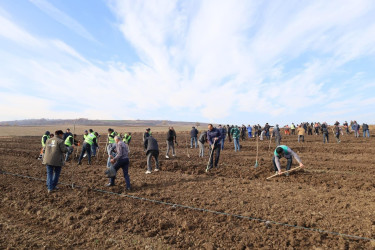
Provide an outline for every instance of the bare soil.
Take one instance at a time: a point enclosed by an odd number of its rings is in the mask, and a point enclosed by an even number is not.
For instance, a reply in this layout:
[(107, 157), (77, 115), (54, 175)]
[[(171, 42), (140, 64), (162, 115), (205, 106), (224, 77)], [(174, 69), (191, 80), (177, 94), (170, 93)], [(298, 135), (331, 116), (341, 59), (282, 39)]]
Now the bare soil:
[[(297, 136), (284, 136), (282, 142), (299, 154), (307, 168), (292, 173), (289, 177), (280, 176), (267, 181), (266, 177), (273, 174), (271, 159), (275, 144), (264, 141), (259, 142), (259, 167), (255, 169), (256, 144), (254, 139), (241, 140), (242, 152), (234, 153), (233, 144), (227, 140), (221, 156), (219, 168), (206, 173), (208, 151), (203, 159), (198, 157), (198, 149), (187, 147), (188, 133), (178, 133), (177, 157), (166, 159), (166, 132), (156, 132), (152, 135), (159, 141), (161, 171), (146, 175), (146, 158), (142, 146), (141, 132), (134, 134), (130, 147), (130, 175), (133, 191), (126, 192), (122, 174), (119, 170), (116, 186), (109, 188), (103, 186), (109, 181), (104, 175), (106, 160), (101, 151), (90, 167), (84, 159), (82, 166), (76, 166), (76, 158), (63, 167), (58, 191), (48, 195), (45, 183), (46, 173), (45, 167), (36, 159), (39, 153), (41, 136), (9, 137), (0, 137), (0, 170), (33, 177), (43, 181), (0, 173), (0, 249), (45, 248), (81, 248), (172, 249), (176, 248), (233, 249), (257, 248), (270, 249), (375, 249), (375, 241), (338, 236), (334, 234), (272, 224), (274, 222), (375, 239), (375, 176), (374, 137), (367, 139), (344, 135), (340, 144), (333, 142), (332, 135), (330, 144), (323, 144), (321, 136), (305, 136), (306, 143), (297, 143)], [(132, 198), (123, 194), (231, 214), (263, 219), (272, 223), (178, 207)], [(69, 185), (74, 182), (76, 186), (73, 190)], [(114, 193), (104, 193), (97, 190), (109, 191)], [(105, 147), (102, 141), (100, 151)], [(282, 161), (284, 169), (287, 162)], [(293, 167), (299, 166), (295, 161)]]

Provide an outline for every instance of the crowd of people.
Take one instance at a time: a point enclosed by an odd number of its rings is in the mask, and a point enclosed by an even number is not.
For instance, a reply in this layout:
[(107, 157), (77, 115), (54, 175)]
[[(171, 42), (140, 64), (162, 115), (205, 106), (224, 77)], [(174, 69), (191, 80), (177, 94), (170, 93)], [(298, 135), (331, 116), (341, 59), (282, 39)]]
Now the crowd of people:
[[(208, 144), (209, 154), (209, 160), (206, 172), (219, 166), (220, 153), (224, 148), (224, 144), (227, 137), (229, 142), (233, 142), (235, 152), (241, 151), (240, 140), (244, 141), (247, 138), (256, 138), (260, 140), (270, 140), (274, 138), (276, 147), (272, 161), (276, 172), (281, 174), (280, 162), (279, 159), (283, 157), (287, 158), (287, 171), (290, 170), (293, 156), (303, 168), (301, 160), (295, 152), (285, 145), (281, 145), (282, 135), (281, 130), (278, 124), (272, 126), (267, 123), (262, 127), (258, 124), (253, 126), (221, 125), (215, 127), (210, 123), (205, 131), (204, 129), (200, 134), (196, 127), (192, 127), (190, 134), (190, 148), (199, 148), (199, 157), (204, 157), (205, 153), (205, 144)], [(76, 159), (78, 155), (78, 148), (81, 144), (81, 140), (77, 140), (77, 134), (72, 134), (69, 127), (65, 133), (61, 130), (56, 130), (54, 135), (46, 131), (41, 140), (42, 148), (39, 157), (43, 162), (47, 169), (47, 184), (48, 192), (52, 192), (57, 189), (57, 185), (62, 166), (70, 160), (70, 156), (76, 151), (75, 155)], [(131, 190), (130, 178), (128, 173), (129, 163), (129, 148), (132, 137), (131, 133), (118, 133), (109, 127), (106, 140), (107, 166), (106, 174), (109, 179), (109, 183), (105, 186), (115, 186), (116, 172), (121, 168), (123, 172), (127, 190)], [(359, 131), (362, 127), (363, 137), (370, 137), (369, 126), (364, 123), (360, 126), (356, 121), (344, 122), (341, 127), (338, 121), (331, 127), (324, 123), (315, 122), (304, 122), (297, 125), (293, 124), (283, 126), (285, 135), (297, 135), (298, 142), (304, 143), (306, 135), (323, 135), (323, 143), (329, 142), (329, 129), (331, 129), (338, 144), (341, 142), (340, 135), (353, 133), (355, 137), (359, 137)], [(81, 151), (78, 160), (77, 164), (81, 166), (83, 158), (87, 157), (87, 164), (90, 165), (92, 157), (98, 156), (100, 134), (90, 129), (84, 131)], [(158, 142), (152, 135), (151, 129), (147, 128), (143, 135), (143, 147), (146, 155), (147, 167), (146, 174), (152, 174), (152, 159), (154, 159), (156, 172), (160, 170), (159, 157), (159, 147)], [(176, 157), (175, 145), (177, 144), (177, 134), (173, 127), (169, 127), (166, 133), (166, 140), (167, 148), (165, 158)]]

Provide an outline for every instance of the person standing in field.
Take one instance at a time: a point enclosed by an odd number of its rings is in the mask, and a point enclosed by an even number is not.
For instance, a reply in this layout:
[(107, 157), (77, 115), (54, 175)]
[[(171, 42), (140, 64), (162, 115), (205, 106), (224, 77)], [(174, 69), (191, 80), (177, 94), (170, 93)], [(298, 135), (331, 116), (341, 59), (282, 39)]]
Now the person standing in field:
[(193, 126), (190, 132), (191, 142), (191, 147), (189, 148), (193, 148), (193, 142), (194, 144), (196, 149), (198, 147), (197, 140), (197, 138), (199, 131)]
[(329, 142), (329, 133), (328, 128), (326, 123), (324, 122), (321, 126), (321, 131), (323, 135), (323, 143), (327, 142), (326, 141), (326, 139), (328, 144)]
[[(210, 156), (212, 151), (212, 156), (210, 159), (209, 165), (207, 170), (206, 168), (206, 172), (207, 171), (213, 168), (213, 163), (214, 161), (214, 165), (216, 169), (217, 168), (219, 163), (220, 153), (221, 147), (220, 143), (222, 135), (221, 135), (219, 130), (216, 128), (214, 128), (212, 124), (209, 124), (208, 127), (207, 135), (207, 139), (210, 145), (209, 150)], [(216, 152), (215, 161), (214, 160), (213, 162), (214, 155)]]
[(294, 124), (293, 122), (290, 128), (291, 128), (291, 134), (294, 135), (295, 135), (295, 132), (296, 128)]
[(339, 136), (340, 138), (340, 130), (339, 123), (337, 120), (336, 123), (334, 125), (333, 132), (334, 130), (335, 137), (337, 141), (337, 143), (340, 143), (341, 142)]
[(272, 133), (272, 136), (275, 137), (275, 142), (278, 147), (280, 144), (281, 139), (281, 135), (280, 131), (279, 126), (277, 123)]
[(67, 128), (66, 131), (63, 136), (63, 140), (65, 141), (68, 136), (72, 136), (72, 134), (69, 128)]
[(128, 145), (123, 142), (119, 136), (114, 136), (115, 143), (110, 150), (112, 151), (116, 151), (115, 158), (112, 154), (110, 155), (112, 167), (106, 171), (106, 175), (107, 174), (109, 178), (109, 182), (106, 186), (110, 187), (115, 185), (115, 181), (117, 172), (120, 168), (122, 168), (125, 181), (126, 185), (126, 190), (130, 191), (131, 189), (130, 178), (128, 172), (129, 164), (128, 149)]
[[(288, 146), (284, 145), (279, 145), (281, 146), (277, 146), (274, 152), (274, 155), (272, 159), (273, 164), (275, 172), (279, 174), (283, 173), (281, 171), (280, 159), (284, 157), (287, 159), (287, 165), (286, 169), (288, 172), (291, 168), (292, 164), (292, 158), (294, 157), (298, 162), (300, 166), (300, 167), (304, 167), (304, 166), (299, 156), (292, 150)], [(289, 174), (287, 171), (286, 175), (288, 176)]]
[(231, 131), (232, 127), (228, 124), (227, 127), (227, 136), (230, 143), (231, 141)]
[[(85, 153), (87, 153), (88, 159), (88, 165), (91, 165), (91, 148), (93, 144), (97, 144), (96, 141), (96, 137), (94, 133), (93, 132), (91, 133), (86, 134), (88, 135), (84, 135), (84, 142), (82, 148), (82, 150), (80, 156), (78, 160), (78, 165), (80, 165), (82, 164), (82, 160), (84, 156)], [(87, 131), (86, 129), (85, 134)], [(91, 128), (90, 131), (92, 131)]]
[(363, 137), (366, 137), (367, 134), (367, 137), (370, 137), (369, 131), (369, 127), (368, 124), (364, 123), (363, 123), (362, 127), (363, 133)]
[(352, 127), (352, 129), (354, 132), (355, 137), (357, 138), (359, 137), (359, 133), (360, 125), (355, 121), (354, 120)]
[(174, 158), (175, 156), (175, 150), (174, 143), (177, 143), (176, 138), (176, 133), (173, 127), (169, 127), (169, 129), (167, 133), (167, 138), (166, 143), (167, 141), (167, 148), (166, 157), (168, 160), (169, 156), (169, 152), (171, 148), (172, 150), (172, 154)]
[(50, 193), (55, 190), (56, 190), (58, 182), (62, 167), (64, 164), (64, 154), (68, 151), (62, 139), (64, 134), (62, 130), (55, 131), (56, 136), (47, 140), (45, 144), (45, 154), (43, 158), (43, 164), (46, 165), (47, 173), (47, 183), (48, 193)]
[(303, 142), (304, 142), (304, 138), (305, 130), (301, 125), (299, 125), (297, 130), (298, 136), (298, 142), (302, 141)]
[(247, 126), (248, 138), (252, 138), (252, 128), (250, 124)]
[(207, 141), (207, 131), (203, 131), (200, 135), (198, 140), (199, 152), (199, 157), (204, 157), (204, 145)]
[(152, 156), (155, 160), (155, 162), (156, 166), (154, 171), (156, 172), (160, 170), (159, 165), (159, 159), (158, 161), (159, 153), (159, 149), (157, 140), (150, 135), (150, 136), (147, 137), (144, 142), (144, 148), (146, 152), (147, 158), (147, 169), (146, 174), (151, 174), (152, 168)]
[(288, 125), (285, 125), (284, 128), (284, 134), (286, 135), (290, 135), (290, 129)]
[(222, 136), (221, 140), (220, 144), (221, 142), (221, 150), (225, 149), (224, 148), (224, 144), (227, 132), (225, 126), (221, 127), (223, 126), (219, 125), (218, 128)]
[(240, 151), (240, 145), (239, 141), (240, 137), (240, 131), (237, 125), (231, 130), (232, 139), (233, 137), (234, 146), (234, 150), (235, 152)]
[(152, 135), (151, 129), (149, 128), (147, 128), (143, 135), (143, 142), (150, 136)]

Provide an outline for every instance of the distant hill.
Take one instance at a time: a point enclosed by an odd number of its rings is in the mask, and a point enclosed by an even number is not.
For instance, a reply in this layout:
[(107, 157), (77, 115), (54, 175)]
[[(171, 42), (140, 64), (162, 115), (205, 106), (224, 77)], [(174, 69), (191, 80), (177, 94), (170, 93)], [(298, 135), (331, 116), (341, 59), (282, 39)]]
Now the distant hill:
[(30, 119), (10, 121), (6, 121), (0, 122), (0, 126), (37, 126), (60, 125), (71, 125), (75, 123), (77, 125), (100, 126), (161, 126), (182, 126), (207, 125), (207, 123), (193, 122), (172, 121), (166, 120), (90, 120), (85, 118), (73, 119), (47, 119), (41, 118), (43, 119)]

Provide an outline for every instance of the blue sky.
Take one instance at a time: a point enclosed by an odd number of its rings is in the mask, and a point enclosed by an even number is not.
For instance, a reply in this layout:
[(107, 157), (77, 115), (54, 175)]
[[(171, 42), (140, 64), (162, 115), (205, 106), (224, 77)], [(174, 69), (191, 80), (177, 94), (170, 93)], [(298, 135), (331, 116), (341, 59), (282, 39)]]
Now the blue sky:
[(67, 0), (1, 0), (0, 5), (0, 112), (0, 120), (39, 118), (142, 119), (153, 119), (223, 123), (277, 123), (282, 124), (305, 121), (333, 121), (356, 120), (360, 122), (375, 123), (375, 20), (375, 2), (371, 0), (345, 1), (215, 1), (152, 1), (98, 0), (85, 1)]

